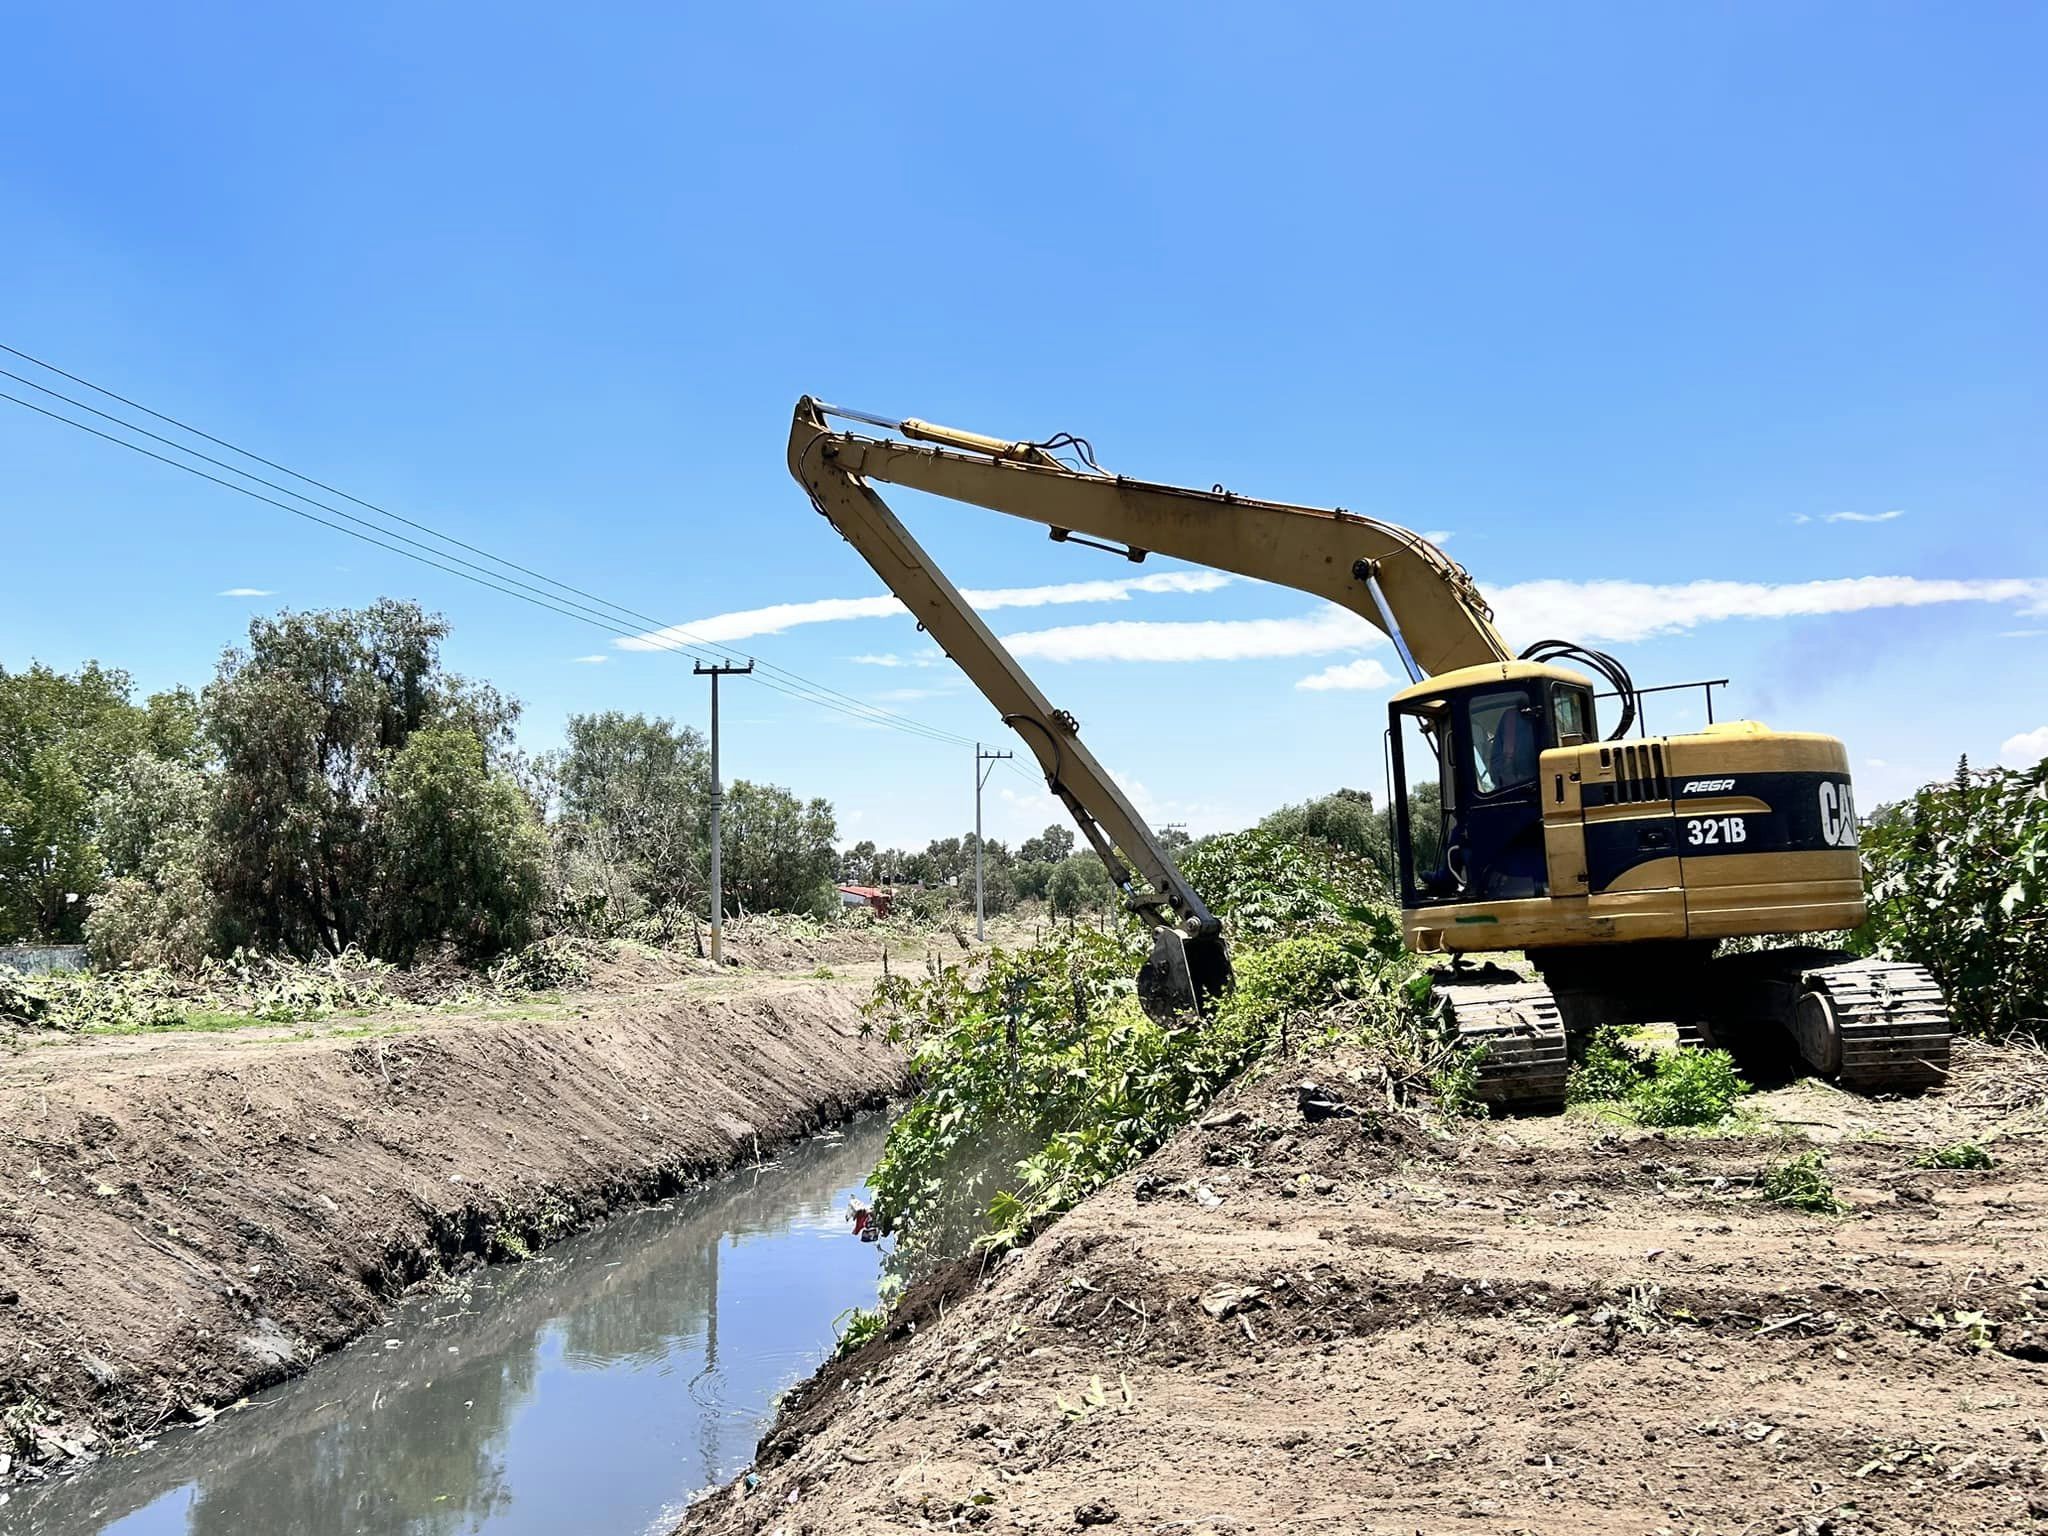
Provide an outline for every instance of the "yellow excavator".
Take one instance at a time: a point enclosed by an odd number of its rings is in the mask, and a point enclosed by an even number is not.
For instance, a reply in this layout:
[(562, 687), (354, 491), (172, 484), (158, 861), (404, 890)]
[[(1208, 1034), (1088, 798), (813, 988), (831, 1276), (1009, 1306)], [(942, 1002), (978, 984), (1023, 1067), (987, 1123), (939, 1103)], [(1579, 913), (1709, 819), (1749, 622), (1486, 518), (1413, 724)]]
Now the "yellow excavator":
[[(1156, 1016), (1205, 1005), (1232, 981), (1223, 926), (1082, 739), (1074, 716), (1054, 707), (877, 494), (875, 484), (898, 485), (1044, 524), (1054, 540), (1109, 551), (1137, 563), (1153, 552), (1311, 593), (1359, 615), (1387, 634), (1412, 681), (1390, 699), (1387, 750), (1397, 887), (1408, 946), (1452, 959), (1435, 977), (1445, 1017), (1460, 1040), (1478, 1047), (1481, 1096), (1497, 1104), (1537, 1109), (1561, 1102), (1572, 1049), (1600, 1024), (1672, 1023), (1682, 1039), (1754, 1052), (1789, 1043), (1811, 1068), (1856, 1091), (1914, 1091), (1945, 1078), (1952, 1028), (1939, 989), (1924, 969), (1797, 943), (1717, 954), (1726, 941), (1851, 930), (1865, 917), (1852, 782), (1840, 740), (1732, 720), (1689, 733), (1629, 738), (1641, 700), (1625, 669), (1610, 655), (1554, 639), (1514, 654), (1469, 574), (1422, 535), (1369, 517), (1135, 479), (1101, 470), (1089, 442), (1070, 434), (1023, 442), (833, 407), (806, 396), (794, 411), (787, 464), (818, 510), (849, 541), (1026, 743), (1134, 912), (1152, 925), (1152, 952), (1138, 979), (1140, 998)], [(1575, 660), (1612, 686), (1618, 722), (1601, 737), (1594, 678), (1559, 663)], [(1467, 956), (1521, 950), (1540, 980)]]

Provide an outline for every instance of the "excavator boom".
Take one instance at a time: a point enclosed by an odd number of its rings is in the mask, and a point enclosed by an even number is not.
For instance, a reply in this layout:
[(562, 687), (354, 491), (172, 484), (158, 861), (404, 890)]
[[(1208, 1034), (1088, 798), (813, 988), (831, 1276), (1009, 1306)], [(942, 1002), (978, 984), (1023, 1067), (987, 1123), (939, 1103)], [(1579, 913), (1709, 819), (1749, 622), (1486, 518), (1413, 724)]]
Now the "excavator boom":
[[(1041, 444), (1002, 440), (911, 419), (896, 423), (823, 405), (807, 397), (798, 404), (790, 446), (791, 470), (816, 495), (814, 480), (835, 474), (901, 485), (1043, 524), (1060, 540), (1078, 534), (1092, 541), (1110, 541), (1135, 561), (1157, 553), (1312, 593), (1359, 614), (1394, 638), (1413, 678), (1512, 657), (1475, 585), (1463, 568), (1418, 533), (1340, 509), (1311, 508), (1244, 497), (1217, 487), (1205, 490), (1148, 482), (1068, 465)], [(871, 438), (829, 430), (828, 414), (891, 427), (910, 441)]]
[[(1083, 446), (1084, 468), (1061, 461), (1050, 444), (1016, 443), (912, 420), (896, 422), (832, 408), (806, 396), (796, 407), (788, 449), (789, 468), (819, 510), (850, 542), (1035, 753), (1052, 792), (1062, 800), (1124, 894), (1126, 906), (1153, 922), (1154, 955), (1139, 985), (1150, 1007), (1194, 1005), (1229, 986), (1229, 965), (1218, 922), (1119, 786), (1081, 741), (1074, 716), (1055, 708), (872, 488), (874, 481), (901, 485), (1044, 524), (1055, 538), (1115, 549), (1136, 562), (1153, 551), (1307, 591), (1358, 613), (1391, 635), (1412, 677), (1510, 657), (1467, 573), (1421, 536), (1369, 518), (1136, 480), (1100, 472)], [(828, 416), (854, 419), (902, 434), (885, 440), (831, 429)]]

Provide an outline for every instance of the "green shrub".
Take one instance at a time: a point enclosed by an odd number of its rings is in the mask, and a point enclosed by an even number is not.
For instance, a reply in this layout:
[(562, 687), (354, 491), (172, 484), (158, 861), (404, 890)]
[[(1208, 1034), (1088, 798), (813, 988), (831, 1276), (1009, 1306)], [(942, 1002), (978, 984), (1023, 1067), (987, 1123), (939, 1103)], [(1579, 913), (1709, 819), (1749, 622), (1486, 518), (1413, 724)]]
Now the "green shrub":
[(591, 970), (584, 946), (570, 939), (557, 937), (531, 944), (507, 956), (490, 970), (490, 980), (500, 989), (510, 991), (552, 991), (585, 985), (590, 981)]
[(1881, 811), (1863, 837), (1870, 916), (1852, 940), (1856, 948), (1922, 964), (1939, 980), (1959, 1028), (1992, 1032), (2043, 1027), (2048, 1017), (2048, 834), (2048, 762), (2024, 772), (1999, 770), (1976, 774), (1962, 764), (1952, 782), (1922, 789), (1910, 802)]
[(1765, 1198), (1774, 1203), (1817, 1214), (1838, 1214), (1848, 1210), (1847, 1205), (1836, 1195), (1823, 1155), (1817, 1151), (1810, 1151), (1767, 1169), (1763, 1183)]
[(1994, 1159), (1986, 1149), (1975, 1143), (1961, 1142), (1933, 1150), (1917, 1160), (1917, 1166), (1954, 1170), (1987, 1170), (1995, 1165)]
[(1596, 1031), (1589, 1042), (1583, 1060), (1571, 1069), (1568, 1079), (1567, 1100), (1573, 1103), (1629, 1102), (1646, 1082), (1649, 1066), (1644, 1054), (1630, 1048), (1626, 1031), (1616, 1026), (1605, 1026)]
[(1247, 831), (1213, 837), (1189, 849), (1179, 860), (1185, 876), (1225, 921), (1237, 943), (1258, 942), (1308, 930), (1339, 930), (1355, 924), (1387, 922), (1390, 902), (1385, 876), (1371, 861), (1313, 836), (1288, 837), (1257, 827)]
[(1411, 968), (1381, 955), (1382, 929), (1364, 927), (1346, 935), (1310, 934), (1236, 954), (1237, 988), (1209, 1015), (1158, 1023), (1138, 1007), (1133, 978), (1149, 947), (1134, 933), (1055, 933), (1044, 943), (1018, 951), (993, 950), (978, 976), (947, 968), (936, 976), (896, 974), (878, 989), (869, 1014), (886, 1018), (889, 1039), (914, 1043), (922, 1090), (892, 1128), (872, 1181), (877, 1217), (900, 1237), (899, 1250), (912, 1268), (974, 1244), (1000, 1249), (1134, 1164), (1205, 1107), (1218, 1090), (1262, 1050), (1282, 1017), (1338, 1010), (1335, 1021), (1358, 1037), (1398, 1017), (1420, 1038), (1420, 1012), (1403, 986)]
[(886, 1308), (879, 1306), (873, 1308), (856, 1307), (840, 1315), (846, 1318), (846, 1326), (839, 1332), (833, 1358), (843, 1358), (853, 1353), (874, 1337), (878, 1336), (886, 1325), (888, 1313)]
[(1687, 1048), (1658, 1056), (1649, 1079), (1639, 1089), (1631, 1102), (1639, 1122), (1656, 1128), (1716, 1124), (1729, 1114), (1738, 1098), (1750, 1090), (1737, 1071), (1732, 1057), (1725, 1051)]
[(1570, 1072), (1567, 1095), (1570, 1102), (1618, 1103), (1626, 1106), (1640, 1124), (1657, 1127), (1712, 1125), (1724, 1119), (1749, 1086), (1739, 1075), (1732, 1057), (1726, 1051), (1683, 1048), (1669, 1052), (1648, 1052), (1630, 1045), (1625, 1030), (1611, 1026), (1596, 1031), (1581, 1063)]

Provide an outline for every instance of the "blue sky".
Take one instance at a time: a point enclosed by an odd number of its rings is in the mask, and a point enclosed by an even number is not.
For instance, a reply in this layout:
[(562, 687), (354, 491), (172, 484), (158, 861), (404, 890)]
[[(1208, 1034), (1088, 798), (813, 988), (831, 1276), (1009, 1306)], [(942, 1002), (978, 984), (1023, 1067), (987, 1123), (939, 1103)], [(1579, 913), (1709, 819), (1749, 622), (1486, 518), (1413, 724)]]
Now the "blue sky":
[[(1520, 645), (1554, 632), (1617, 649), (1643, 683), (1731, 676), (1730, 711), (1847, 738), (1866, 806), (1971, 759), (2048, 751), (2048, 309), (2041, 8), (2021, 5), (1408, 6), (845, 7), (363, 6), (321, 16), (218, 7), (17, 10), (5, 25), (11, 87), (0, 101), (0, 339), (377, 503), (950, 732), (1016, 746), (951, 669), (858, 661), (920, 653), (903, 616), (772, 624), (728, 615), (877, 595), (879, 584), (786, 478), (781, 449), (799, 393), (1018, 437), (1081, 431), (1114, 470), (1362, 511), (1449, 536)], [(522, 697), (528, 746), (553, 745), (570, 710), (636, 708), (702, 722), (706, 690), (679, 662), (340, 537), (0, 402), (0, 506), (13, 578), (0, 609), (0, 663), (120, 663), (146, 687), (203, 679), (254, 612), (414, 596), (455, 622), (450, 661)], [(1378, 786), (1385, 686), (1363, 686), (1395, 663), (1298, 594), (1236, 581), (991, 609), (1147, 811), (1207, 830), (1341, 784)], [(916, 843), (972, 823), (968, 750), (876, 729), (737, 681), (728, 692), (727, 770), (833, 798), (846, 836)], [(962, 585), (1001, 592), (1152, 574), (985, 513), (903, 497), (897, 506)], [(1051, 817), (1033, 782), (998, 771), (990, 830), (1017, 837)]]

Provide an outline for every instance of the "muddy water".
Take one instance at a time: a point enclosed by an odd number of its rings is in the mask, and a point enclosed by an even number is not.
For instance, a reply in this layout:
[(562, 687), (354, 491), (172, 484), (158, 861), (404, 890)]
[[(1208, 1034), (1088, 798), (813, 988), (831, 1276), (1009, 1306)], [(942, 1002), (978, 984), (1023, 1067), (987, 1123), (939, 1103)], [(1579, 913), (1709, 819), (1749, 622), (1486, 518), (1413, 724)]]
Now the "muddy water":
[(776, 1394), (809, 1372), (832, 1346), (834, 1316), (877, 1296), (879, 1251), (852, 1238), (844, 1210), (878, 1155), (886, 1121), (873, 1115), (681, 1200), (621, 1217), (523, 1264), (483, 1270), (457, 1291), (404, 1304), (386, 1327), (201, 1430), (168, 1434), (153, 1448), (92, 1467), (69, 1483), (17, 1489), (0, 1511), (0, 1530), (47, 1536), (246, 1536), (272, 1532), (324, 1536), (453, 1536), (457, 1533), (637, 1533), (667, 1529), (691, 1496), (745, 1468)]

